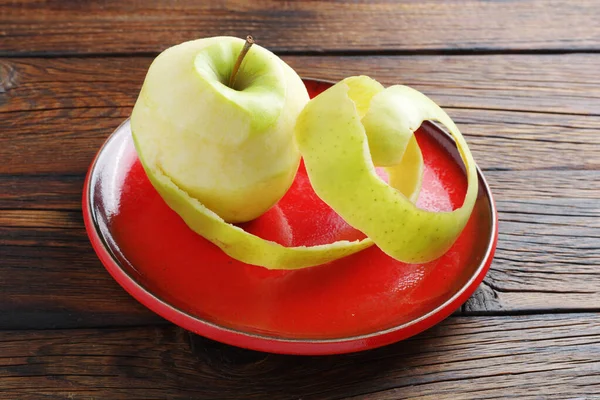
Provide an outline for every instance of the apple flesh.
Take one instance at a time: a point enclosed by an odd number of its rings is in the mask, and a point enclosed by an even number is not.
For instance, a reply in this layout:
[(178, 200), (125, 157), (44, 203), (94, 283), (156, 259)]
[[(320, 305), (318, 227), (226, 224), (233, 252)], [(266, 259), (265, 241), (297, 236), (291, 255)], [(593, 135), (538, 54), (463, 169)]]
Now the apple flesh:
[(284, 61), (259, 45), (254, 45), (245, 57), (231, 89), (228, 84), (233, 67), (245, 42), (241, 39), (230, 37), (215, 37), (186, 42), (168, 49), (156, 58), (150, 67), (131, 116), (132, 131), (137, 151), (147, 172), (159, 171), (170, 179), (175, 185), (228, 222), (244, 222), (260, 216), (283, 196), (292, 183), (299, 164), (300, 156), (293, 138), (293, 129), (298, 115), (310, 99), (301, 78)]
[[(296, 138), (312, 185), (317, 195), (338, 213), (350, 225), (366, 234), (385, 253), (398, 260), (410, 263), (426, 262), (439, 258), (452, 246), (464, 228), (474, 207), (478, 189), (476, 166), (468, 147), (458, 128), (440, 107), (420, 92), (405, 86), (394, 86), (377, 91), (371, 78), (363, 76), (345, 79), (310, 101), (299, 116), (295, 131)], [(466, 168), (468, 187), (463, 206), (451, 212), (431, 212), (420, 209), (414, 204), (422, 173), (422, 158), (413, 134), (424, 120), (435, 120), (445, 125), (455, 140)], [(392, 165), (391, 187), (376, 175), (374, 162), (386, 165), (397, 163), (397, 169)]]

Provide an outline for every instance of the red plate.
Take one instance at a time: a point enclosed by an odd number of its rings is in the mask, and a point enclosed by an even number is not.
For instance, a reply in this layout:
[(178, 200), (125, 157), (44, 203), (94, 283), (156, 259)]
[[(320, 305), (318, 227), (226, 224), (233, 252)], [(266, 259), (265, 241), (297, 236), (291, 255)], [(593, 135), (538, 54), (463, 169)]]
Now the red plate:
[[(227, 256), (217, 247), (191, 231), (165, 203), (150, 184), (137, 157), (127, 119), (107, 140), (91, 166), (86, 179), (83, 196), (83, 210), (86, 229), (96, 253), (110, 274), (134, 297), (153, 311), (176, 324), (200, 335), (229, 344), (256, 350), (292, 354), (328, 354), (358, 351), (385, 345), (411, 336), (433, 326), (456, 310), (473, 292), (482, 280), (491, 263), (497, 240), (497, 214), (490, 190), (479, 170), (479, 192), (474, 211), (466, 228), (451, 250), (440, 259), (426, 264), (405, 264), (391, 259), (374, 246), (355, 255), (321, 266), (295, 271), (272, 271), (239, 262)], [(289, 246), (321, 244), (343, 239), (357, 239), (365, 236), (349, 226), (314, 194), (302, 165), (291, 188), (278, 204), (258, 219), (242, 225), (245, 229), (261, 237)], [(423, 188), (418, 203), (423, 208), (442, 211), (461, 206), (466, 188), (466, 176), (454, 143), (448, 135), (431, 123), (425, 123), (416, 133), (426, 164)], [(314, 96), (332, 84), (326, 82), (305, 80), (309, 92)]]

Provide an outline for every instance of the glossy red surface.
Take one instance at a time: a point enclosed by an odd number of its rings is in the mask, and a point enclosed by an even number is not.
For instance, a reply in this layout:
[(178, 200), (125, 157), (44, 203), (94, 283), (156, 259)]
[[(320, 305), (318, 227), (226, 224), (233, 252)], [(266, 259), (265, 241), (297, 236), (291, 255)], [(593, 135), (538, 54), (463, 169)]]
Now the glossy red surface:
[[(90, 170), (84, 191), (84, 214), (87, 229), (94, 247), (107, 269), (133, 296), (164, 317), (192, 331), (230, 344), (266, 351), (303, 354), (316, 354), (354, 351), (383, 345), (417, 333), (444, 318), (466, 300), (482, 279), (490, 264), (497, 235), (496, 213), (486, 184), (480, 180), (480, 193), (474, 213), (460, 238), (446, 255), (431, 263), (409, 265), (393, 260), (375, 247), (329, 264), (297, 271), (272, 271), (238, 262), (225, 255), (219, 248), (192, 232), (164, 202), (149, 182), (137, 158), (128, 129), (120, 129), (104, 147)], [(329, 243), (337, 240), (362, 238), (363, 234), (348, 225), (314, 194), (302, 165), (293, 186), (278, 204), (258, 219), (240, 226), (256, 235), (289, 246)], [(451, 142), (446, 135), (430, 124), (425, 124), (416, 134), (426, 162), (423, 190), (417, 204), (424, 208), (443, 211), (455, 208), (462, 204), (466, 186), (465, 176)], [(312, 91), (325, 89), (329, 84), (307, 81), (307, 87)]]

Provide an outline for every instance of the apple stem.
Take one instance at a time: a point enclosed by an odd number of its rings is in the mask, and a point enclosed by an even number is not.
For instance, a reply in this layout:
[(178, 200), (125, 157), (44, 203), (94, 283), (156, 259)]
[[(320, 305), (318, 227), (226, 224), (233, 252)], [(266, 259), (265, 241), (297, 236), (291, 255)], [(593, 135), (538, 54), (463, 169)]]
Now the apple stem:
[(228, 86), (233, 89), (233, 85), (234, 85), (237, 74), (242, 63), (244, 58), (252, 46), (255, 42), (252, 36), (248, 35), (246, 38), (246, 41), (240, 53), (232, 70), (229, 80)]

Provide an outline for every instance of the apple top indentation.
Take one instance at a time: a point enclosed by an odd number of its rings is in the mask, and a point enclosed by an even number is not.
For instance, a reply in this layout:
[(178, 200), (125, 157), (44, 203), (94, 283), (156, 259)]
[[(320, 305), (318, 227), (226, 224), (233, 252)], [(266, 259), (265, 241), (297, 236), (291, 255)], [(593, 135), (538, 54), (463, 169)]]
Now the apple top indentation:
[(286, 91), (284, 71), (279, 59), (269, 51), (259, 46), (253, 46), (245, 57), (238, 72), (233, 87), (228, 86), (233, 66), (245, 43), (239, 38), (235, 43), (219, 42), (209, 45), (199, 51), (194, 60), (194, 67), (198, 76), (207, 85), (212, 86), (216, 94), (222, 97), (230, 107), (239, 109), (251, 117), (250, 121), (251, 131), (256, 132), (263, 131), (276, 122), (280, 115), (285, 104)]

